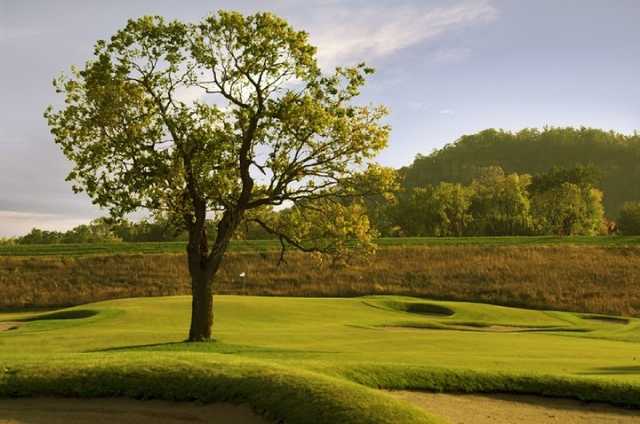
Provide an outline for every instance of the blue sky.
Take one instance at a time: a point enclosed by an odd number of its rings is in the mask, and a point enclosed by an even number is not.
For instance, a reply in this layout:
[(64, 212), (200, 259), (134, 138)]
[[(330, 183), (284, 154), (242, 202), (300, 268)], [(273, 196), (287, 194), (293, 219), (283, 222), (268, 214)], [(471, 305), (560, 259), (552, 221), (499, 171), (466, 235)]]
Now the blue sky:
[(70, 167), (49, 134), (42, 113), (46, 105), (59, 102), (51, 86), (52, 78), (73, 64), (81, 64), (89, 58), (95, 41), (110, 36), (130, 18), (152, 13), (193, 22), (217, 9), (234, 9), (249, 13), (268, 9), (286, 18), (294, 27), (308, 31), (319, 50), (319, 59), (325, 68), (364, 61), (378, 69), (363, 93), (362, 101), (386, 104), (392, 111), (388, 119), (393, 128), (390, 147), (378, 157), (381, 163), (396, 167), (409, 164), (417, 153), (428, 153), (466, 134), (492, 127), (516, 130), (526, 127), (582, 125), (629, 133), (640, 128), (640, 0), (553, 0), (341, 1), (337, 0), (299, 1), (160, 1), (156, 0), (98, 1), (77, 0), (39, 1), (0, 0), (0, 223), (0, 237), (23, 234), (34, 226), (51, 229), (65, 229), (104, 214), (83, 195), (74, 195), (64, 178)]

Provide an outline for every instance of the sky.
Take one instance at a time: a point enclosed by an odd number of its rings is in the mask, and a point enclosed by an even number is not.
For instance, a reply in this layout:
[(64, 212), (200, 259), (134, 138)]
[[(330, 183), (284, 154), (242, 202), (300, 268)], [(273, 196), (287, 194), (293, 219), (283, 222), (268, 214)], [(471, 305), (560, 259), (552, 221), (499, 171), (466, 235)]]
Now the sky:
[(517, 130), (527, 127), (560, 126), (587, 126), (630, 133), (640, 129), (640, 0), (326, 0), (218, 1), (110, 0), (0, 0), (0, 238), (25, 234), (32, 228), (65, 230), (105, 214), (83, 194), (74, 194), (65, 178), (71, 166), (54, 143), (42, 114), (47, 105), (61, 102), (51, 85), (52, 78), (90, 59), (95, 41), (109, 37), (130, 19), (148, 14), (194, 22), (219, 9), (232, 9), (247, 13), (271, 11), (287, 19), (295, 28), (308, 31), (323, 69), (365, 62), (377, 69), (364, 90), (361, 101), (387, 105), (391, 111), (387, 121), (393, 127), (389, 146), (377, 159), (384, 165), (398, 167), (410, 164), (417, 153), (427, 154), (465, 135), (489, 128)]

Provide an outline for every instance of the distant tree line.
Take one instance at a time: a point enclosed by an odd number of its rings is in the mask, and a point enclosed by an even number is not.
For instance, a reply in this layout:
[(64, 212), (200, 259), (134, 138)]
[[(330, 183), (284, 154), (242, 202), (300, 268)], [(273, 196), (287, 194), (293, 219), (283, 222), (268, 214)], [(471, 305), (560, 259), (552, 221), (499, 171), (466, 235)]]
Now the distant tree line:
[[(26, 235), (10, 239), (0, 239), (0, 243), (29, 244), (55, 244), (88, 243), (133, 242), (153, 242), (186, 241), (188, 236), (185, 230), (181, 230), (169, 220), (163, 217), (156, 217), (152, 219), (146, 219), (136, 222), (125, 219), (115, 222), (105, 218), (98, 218), (87, 224), (80, 225), (68, 231), (51, 231), (34, 228)], [(240, 230), (237, 238), (244, 239), (268, 239), (274, 237), (257, 225), (247, 224)], [(215, 226), (209, 222), (210, 233), (215, 238)]]
[[(368, 199), (366, 206), (369, 219), (381, 236), (492, 236), (515, 235), (600, 235), (616, 233), (628, 235), (640, 235), (640, 202), (628, 202), (624, 204), (615, 223), (605, 217), (602, 192), (597, 188), (601, 174), (596, 167), (580, 166), (572, 168), (555, 167), (547, 172), (535, 175), (507, 173), (500, 167), (481, 168), (469, 184), (446, 182), (402, 189), (393, 196)], [(34, 229), (28, 234), (12, 240), (18, 244), (185, 241), (188, 235), (164, 217), (157, 217), (152, 220), (112, 222), (105, 218), (96, 219), (87, 225), (81, 225), (65, 232)], [(236, 239), (269, 239), (275, 237), (257, 224), (248, 223), (241, 228)], [(279, 215), (293, 213), (290, 209), (271, 211), (272, 220), (277, 221)], [(306, 226), (304, 219), (298, 219), (296, 225)], [(215, 227), (210, 223), (210, 234), (215, 235)]]
[(464, 136), (452, 143), (427, 155), (418, 155), (412, 164), (399, 170), (405, 189), (435, 185), (444, 182), (470, 184), (481, 169), (493, 166), (500, 166), (506, 174), (521, 174), (538, 175), (558, 166), (573, 168), (580, 166), (596, 168), (599, 174), (598, 188), (605, 193), (603, 203), (607, 216), (616, 218), (625, 202), (640, 200), (640, 133), (628, 135), (591, 128), (563, 128), (547, 127), (542, 129), (524, 129), (517, 132), (489, 129), (473, 134)]
[(598, 179), (598, 170), (589, 167), (563, 168), (553, 168), (549, 172), (533, 176), (527, 174), (505, 173), (501, 167), (482, 168), (469, 184), (446, 182), (418, 187), (406, 188), (397, 194), (396, 201), (390, 203), (382, 201), (370, 202), (371, 215), (380, 232), (386, 236), (476, 236), (529, 235), (594, 235), (611, 233), (614, 229), (605, 218), (602, 201), (603, 193), (595, 186)]
[[(394, 195), (366, 199), (368, 218), (382, 236), (569, 235), (621, 234), (632, 235), (640, 234), (640, 142), (640, 134), (626, 135), (589, 128), (546, 128), (523, 130), (515, 133), (491, 129), (465, 136), (428, 156), (418, 155), (411, 165), (398, 170), (401, 187)], [(102, 218), (64, 232), (35, 229), (25, 236), (0, 242), (25, 244), (110, 242), (185, 241), (188, 235), (163, 216), (137, 222), (123, 220), (115, 224)], [(275, 237), (256, 223), (243, 224), (236, 238), (245, 239), (266, 239)], [(292, 214), (289, 210), (271, 211), (267, 214), (276, 222), (279, 214)], [(300, 226), (308, 225), (310, 220), (302, 218), (293, 221)], [(211, 225), (207, 232), (214, 238), (216, 229)]]
[(78, 243), (99, 243), (118, 242), (177, 241), (185, 238), (182, 234), (176, 234), (167, 221), (161, 219), (153, 220), (143, 220), (139, 222), (132, 222), (127, 220), (117, 223), (111, 223), (108, 219), (100, 218), (86, 224), (80, 225), (68, 231), (51, 231), (34, 228), (27, 234), (13, 240), (18, 244), (55, 244)]

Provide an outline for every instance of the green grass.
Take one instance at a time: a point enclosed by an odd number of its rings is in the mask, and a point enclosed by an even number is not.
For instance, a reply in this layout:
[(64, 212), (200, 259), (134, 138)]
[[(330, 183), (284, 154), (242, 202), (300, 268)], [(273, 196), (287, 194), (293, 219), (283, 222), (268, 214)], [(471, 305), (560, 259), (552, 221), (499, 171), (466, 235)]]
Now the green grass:
[[(490, 246), (566, 245), (617, 246), (627, 246), (640, 245), (640, 236), (573, 236), (569, 237), (547, 236), (506, 236), (504, 237), (425, 237), (381, 238), (377, 242), (380, 247), (401, 246), (449, 246), (462, 245), (473, 246), (477, 245)], [(161, 242), (127, 243), (116, 243), (59, 244), (25, 245), (0, 245), (0, 256), (71, 256), (137, 253), (184, 253), (186, 246), (185, 242)], [(272, 251), (280, 249), (280, 243), (276, 240), (236, 240), (231, 243), (230, 250), (239, 252)]]
[[(150, 253), (186, 253), (186, 242), (143, 242), (137, 243), (117, 242), (115, 243), (96, 243), (66, 244), (0, 245), (0, 256), (71, 256)], [(229, 250), (245, 252), (276, 250), (280, 247), (279, 242), (270, 240), (250, 240), (246, 241), (233, 241)]]
[(61, 311), (0, 313), (0, 321), (21, 321), (22, 327), (0, 334), (0, 395), (122, 396), (187, 400), (245, 402), (272, 419), (284, 419), (289, 423), (427, 423), (439, 420), (374, 389), (378, 388), (467, 392), (499, 392), (533, 393), (640, 406), (640, 319), (615, 320), (607, 317), (561, 312), (538, 311), (460, 302), (440, 302), (393, 296), (340, 299), (216, 296), (215, 343), (183, 343), (189, 319), (189, 296), (116, 300), (80, 306)]

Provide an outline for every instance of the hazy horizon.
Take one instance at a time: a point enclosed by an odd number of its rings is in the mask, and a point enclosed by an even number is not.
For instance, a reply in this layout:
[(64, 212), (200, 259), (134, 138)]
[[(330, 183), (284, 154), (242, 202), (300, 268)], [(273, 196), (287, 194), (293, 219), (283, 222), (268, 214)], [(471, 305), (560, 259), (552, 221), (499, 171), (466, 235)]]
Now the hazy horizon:
[(83, 194), (75, 195), (64, 178), (71, 167), (51, 138), (42, 114), (46, 106), (60, 101), (50, 84), (54, 76), (90, 59), (94, 42), (119, 30), (129, 18), (152, 14), (195, 22), (212, 11), (229, 8), (247, 13), (268, 10), (286, 18), (295, 28), (309, 31), (313, 43), (319, 47), (319, 61), (326, 70), (338, 64), (348, 65), (364, 61), (378, 70), (365, 89), (361, 101), (386, 104), (392, 111), (388, 121), (393, 127), (389, 148), (378, 157), (382, 164), (397, 167), (409, 164), (417, 153), (426, 154), (467, 134), (490, 128), (517, 130), (527, 127), (560, 126), (586, 126), (627, 133), (640, 129), (640, 85), (637, 70), (640, 64), (639, 28), (640, 2), (580, 0), (521, 2), (493, 0), (464, 1), (354, 1), (320, 0), (303, 3), (291, 1), (163, 1), (109, 2), (69, 0), (56, 2), (0, 0), (0, 52), (4, 66), (0, 70), (0, 82), (3, 95), (0, 113), (0, 237), (22, 235), (35, 226), (46, 229), (67, 229), (104, 214)]

